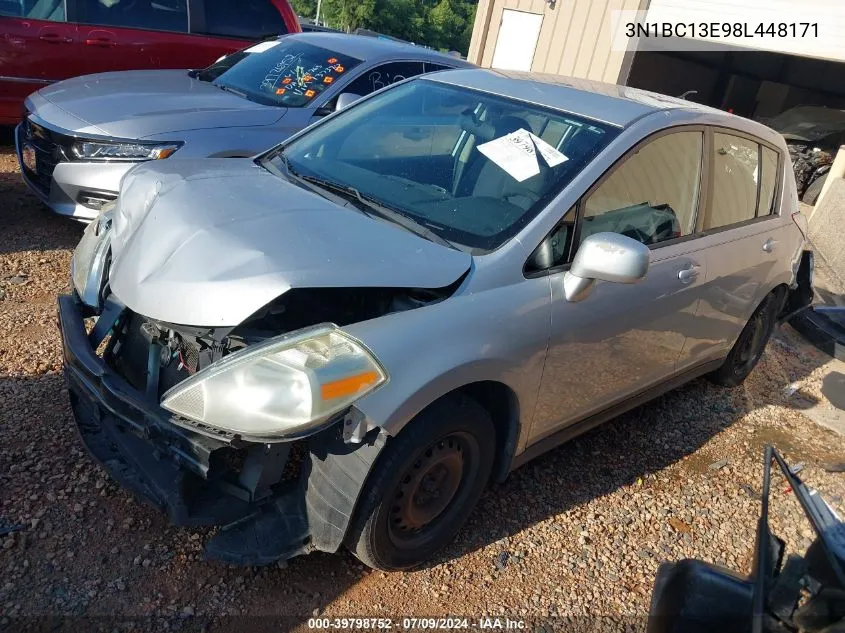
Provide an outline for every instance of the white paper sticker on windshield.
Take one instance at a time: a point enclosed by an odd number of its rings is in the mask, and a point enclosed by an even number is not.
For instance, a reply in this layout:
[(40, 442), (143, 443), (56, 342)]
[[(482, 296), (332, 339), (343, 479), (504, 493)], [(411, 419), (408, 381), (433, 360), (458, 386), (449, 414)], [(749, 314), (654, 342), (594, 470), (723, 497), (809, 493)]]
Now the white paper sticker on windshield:
[(278, 40), (272, 40), (268, 41), (261, 42), (245, 50), (246, 53), (260, 53), (275, 47), (282, 43)]
[(541, 139), (521, 127), (516, 131), (478, 146), (478, 150), (495, 163), (517, 181), (521, 182), (540, 173), (537, 152), (541, 155), (546, 163), (551, 167), (558, 165), (567, 160), (567, 157)]
[(568, 157), (543, 140), (532, 133), (529, 134), (541, 156), (550, 167), (554, 167), (568, 160)]

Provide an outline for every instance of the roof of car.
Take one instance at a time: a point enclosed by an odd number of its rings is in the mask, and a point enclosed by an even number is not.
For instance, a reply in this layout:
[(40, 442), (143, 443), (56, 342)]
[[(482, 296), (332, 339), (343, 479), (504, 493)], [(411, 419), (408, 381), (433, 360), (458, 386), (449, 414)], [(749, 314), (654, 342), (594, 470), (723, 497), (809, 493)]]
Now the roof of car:
[(541, 105), (621, 127), (625, 127), (641, 117), (656, 111), (683, 108), (722, 115), (727, 119), (733, 115), (693, 102), (631, 87), (577, 78), (546, 74), (475, 68), (468, 68), (440, 72), (426, 78), (509, 97)]
[(409, 43), (369, 36), (341, 33), (319, 32), (308, 32), (287, 35), (282, 37), (301, 39), (314, 45), (326, 48), (363, 60), (371, 60), (377, 58), (385, 58), (434, 60), (454, 66), (469, 65), (465, 60), (422, 46), (417, 46)]

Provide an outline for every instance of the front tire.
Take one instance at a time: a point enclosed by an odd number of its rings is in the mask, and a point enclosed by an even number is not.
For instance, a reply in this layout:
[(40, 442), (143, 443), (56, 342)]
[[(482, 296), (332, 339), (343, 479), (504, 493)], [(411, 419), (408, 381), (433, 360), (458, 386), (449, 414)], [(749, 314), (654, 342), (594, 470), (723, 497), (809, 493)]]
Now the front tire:
[(783, 306), (784, 294), (781, 290), (776, 290), (768, 295), (753, 313), (721, 367), (708, 376), (712, 382), (721, 386), (734, 387), (742, 383), (758, 363), (763, 353), (776, 324), (778, 314)]
[(375, 569), (390, 571), (411, 568), (428, 560), (440, 549), (452, 541), (478, 501), (490, 477), (495, 455), (495, 428), (487, 412), (475, 400), (457, 394), (438, 401), (422, 412), (397, 436), (390, 441), (366, 484), (354, 517), (347, 542), (350, 549), (363, 563)]

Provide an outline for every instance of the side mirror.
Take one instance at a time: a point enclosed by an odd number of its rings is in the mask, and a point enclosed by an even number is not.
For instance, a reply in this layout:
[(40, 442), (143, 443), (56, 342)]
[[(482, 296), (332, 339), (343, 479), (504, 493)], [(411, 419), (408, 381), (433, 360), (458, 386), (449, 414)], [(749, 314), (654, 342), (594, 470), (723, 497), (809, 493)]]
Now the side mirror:
[(338, 95), (336, 102), (335, 111), (337, 111), (345, 108), (361, 98), (363, 96), (353, 93), (344, 92)]
[(585, 239), (578, 249), (570, 269), (564, 276), (564, 291), (568, 301), (579, 301), (587, 296), (595, 280), (600, 280), (619, 283), (636, 283), (647, 275), (649, 263), (649, 250), (647, 246), (633, 239), (617, 233), (604, 232), (591, 235)]

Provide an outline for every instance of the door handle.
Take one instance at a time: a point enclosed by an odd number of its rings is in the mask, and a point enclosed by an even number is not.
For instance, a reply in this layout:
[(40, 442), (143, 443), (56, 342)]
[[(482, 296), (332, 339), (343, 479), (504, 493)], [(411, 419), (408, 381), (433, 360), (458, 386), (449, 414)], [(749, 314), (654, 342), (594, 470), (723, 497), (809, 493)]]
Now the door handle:
[(71, 38), (64, 37), (57, 33), (50, 32), (39, 35), (39, 40), (44, 41), (50, 43), (70, 43), (74, 40)]
[(692, 264), (686, 268), (679, 271), (678, 274), (678, 278), (682, 283), (686, 284), (690, 283), (698, 277), (699, 273), (700, 266)]
[(774, 248), (777, 243), (778, 242), (770, 238), (763, 244), (762, 248), (764, 252), (769, 253), (773, 252)]
[(90, 38), (85, 40), (85, 44), (91, 46), (110, 47), (115, 45), (117, 43), (115, 41), (108, 38)]

